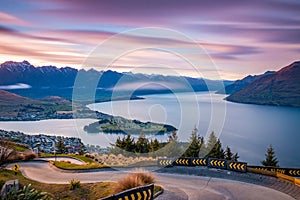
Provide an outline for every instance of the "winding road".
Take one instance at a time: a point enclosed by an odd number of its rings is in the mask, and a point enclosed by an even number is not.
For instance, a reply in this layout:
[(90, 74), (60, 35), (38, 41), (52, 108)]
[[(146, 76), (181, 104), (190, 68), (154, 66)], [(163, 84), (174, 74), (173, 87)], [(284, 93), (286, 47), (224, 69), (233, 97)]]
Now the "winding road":
[[(295, 199), (288, 195), (273, 189), (265, 187), (247, 183), (223, 179), (217, 178), (198, 176), (161, 173), (153, 173), (156, 177), (156, 183), (163, 186), (165, 192), (157, 198), (158, 200), (167, 199), (177, 200), (186, 199), (196, 200), (201, 199), (221, 199), (242, 199), (279, 200), (290, 200)], [(108, 171), (108, 170), (93, 172), (89, 172), (73, 173), (59, 170), (52, 166), (47, 162), (41, 162), (33, 161), (29, 162), (19, 163), (21, 171), (25, 177), (44, 183), (67, 183), (74, 178), (79, 180), (83, 183), (110, 181), (116, 181), (129, 172), (121, 171)]]

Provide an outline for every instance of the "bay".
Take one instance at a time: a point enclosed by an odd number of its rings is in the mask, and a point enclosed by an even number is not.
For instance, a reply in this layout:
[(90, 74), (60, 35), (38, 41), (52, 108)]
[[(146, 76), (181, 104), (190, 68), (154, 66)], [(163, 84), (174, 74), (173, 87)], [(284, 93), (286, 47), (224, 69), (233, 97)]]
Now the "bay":
[[(178, 128), (178, 136), (181, 141), (188, 141), (192, 130), (196, 126), (200, 134), (206, 138), (208, 137), (211, 131), (215, 131), (224, 146), (229, 145), (234, 152), (238, 152), (240, 156), (240, 161), (244, 161), (254, 165), (259, 165), (261, 160), (263, 160), (267, 148), (271, 143), (274, 148), (281, 167), (296, 167), (300, 168), (300, 155), (299, 151), (300, 131), (300, 109), (298, 108), (241, 104), (224, 101), (225, 95), (215, 94), (204, 92), (193, 93), (168, 94), (150, 95), (144, 96), (144, 100), (106, 102), (88, 105), (89, 108), (112, 115), (125, 117), (131, 119), (137, 119), (143, 121), (149, 121), (170, 124)], [(115, 134), (88, 134), (83, 131), (83, 126), (96, 121), (95, 119), (82, 119), (62, 120), (59, 119), (55, 120), (48, 120), (29, 122), (0, 122), (0, 129), (19, 131), (31, 134), (41, 134), (58, 135), (81, 138), (84, 143), (98, 145), (104, 147), (115, 141), (119, 135)], [(166, 141), (169, 136), (152, 136), (150, 138), (156, 137), (161, 141)]]

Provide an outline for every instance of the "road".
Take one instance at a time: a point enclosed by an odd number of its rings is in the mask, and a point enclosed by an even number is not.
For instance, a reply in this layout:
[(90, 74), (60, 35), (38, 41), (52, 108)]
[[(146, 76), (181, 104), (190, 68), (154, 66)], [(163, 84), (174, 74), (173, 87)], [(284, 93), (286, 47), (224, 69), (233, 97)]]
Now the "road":
[[(223, 179), (207, 177), (175, 174), (159, 173), (153, 173), (156, 177), (156, 183), (163, 186), (165, 192), (157, 198), (158, 200), (167, 199), (177, 200), (186, 199), (196, 200), (201, 199), (221, 199), (243, 199), (278, 200), (288, 200), (295, 199), (290, 196), (281, 192), (265, 187), (247, 183)], [(46, 162), (26, 162), (22, 163), (19, 163), (21, 171), (25, 177), (44, 183), (67, 183), (74, 178), (79, 180), (83, 183), (99, 182), (106, 181), (116, 181), (126, 174), (128, 172), (120, 171), (102, 171), (92, 172), (74, 173), (66, 172), (62, 170), (58, 170)]]

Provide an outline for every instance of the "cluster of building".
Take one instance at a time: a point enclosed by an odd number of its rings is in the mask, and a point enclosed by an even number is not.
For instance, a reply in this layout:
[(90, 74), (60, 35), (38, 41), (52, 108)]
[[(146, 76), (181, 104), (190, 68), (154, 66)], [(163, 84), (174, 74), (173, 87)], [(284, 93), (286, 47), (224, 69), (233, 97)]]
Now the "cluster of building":
[(85, 146), (81, 141), (81, 139), (73, 137), (72, 137), (51, 136), (42, 134), (36, 135), (30, 135), (19, 132), (0, 130), (0, 139), (6, 139), (15, 142), (28, 145), (31, 148), (37, 153), (40, 151), (46, 153), (53, 153), (57, 151), (57, 149), (56, 145), (59, 141), (59, 140), (63, 141), (65, 147), (66, 153), (86, 153), (88, 152), (86, 147)]

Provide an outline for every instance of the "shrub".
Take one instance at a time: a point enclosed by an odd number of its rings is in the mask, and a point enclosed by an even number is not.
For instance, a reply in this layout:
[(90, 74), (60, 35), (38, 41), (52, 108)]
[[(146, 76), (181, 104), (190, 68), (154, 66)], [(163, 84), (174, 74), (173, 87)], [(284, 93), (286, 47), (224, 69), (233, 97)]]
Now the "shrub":
[(115, 188), (115, 193), (117, 193), (133, 188), (150, 184), (155, 182), (155, 178), (154, 177), (151, 173), (147, 172), (136, 172), (128, 175), (118, 181)]
[(25, 186), (21, 189), (18, 191), (14, 190), (13, 192), (7, 194), (5, 198), (7, 200), (30, 200), (50, 200), (52, 199), (48, 193), (44, 192), (37, 191), (36, 189), (32, 188), (30, 183), (29, 185)]
[(24, 154), (24, 160), (31, 160), (37, 158), (37, 154), (33, 153), (35, 152), (32, 152)]
[(81, 185), (80, 180), (78, 180), (72, 179), (70, 182), (70, 190), (75, 190), (76, 188), (80, 188)]

